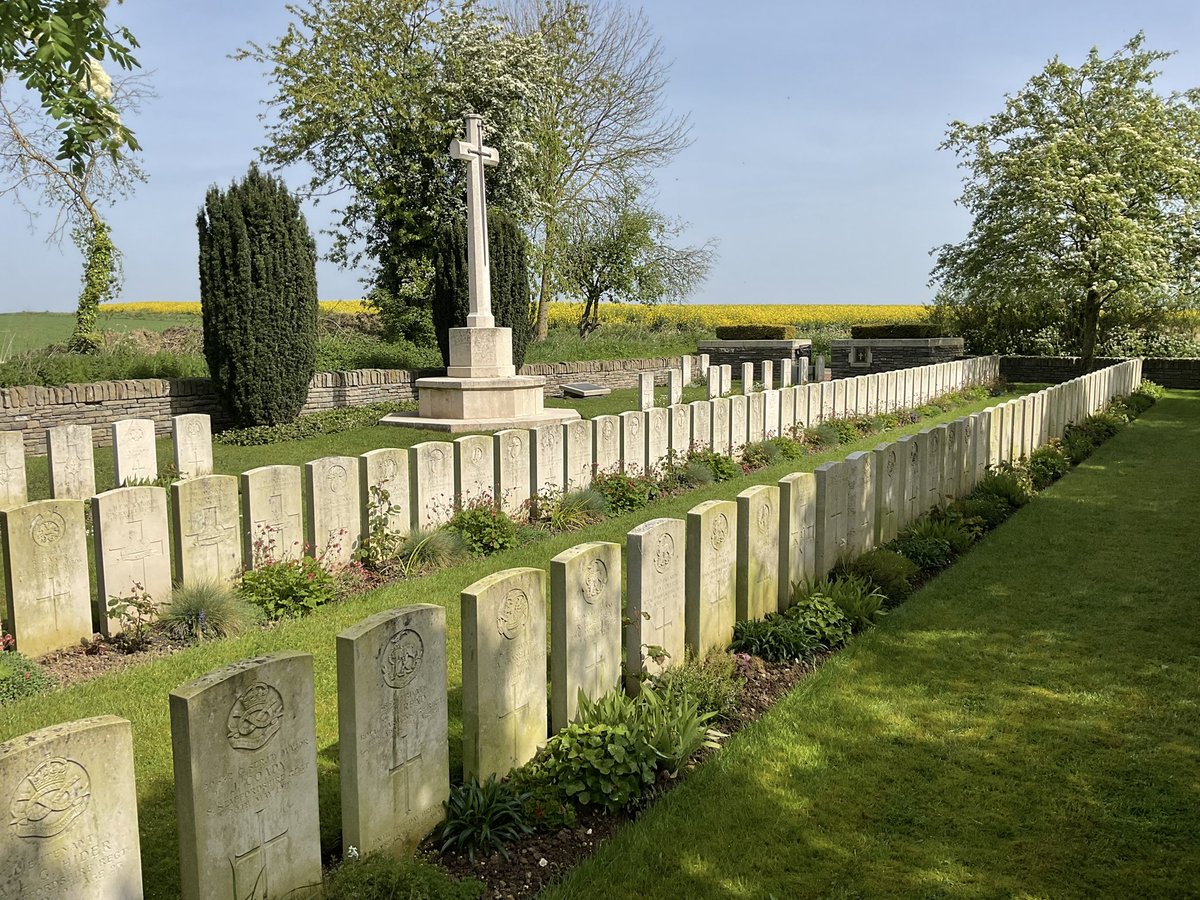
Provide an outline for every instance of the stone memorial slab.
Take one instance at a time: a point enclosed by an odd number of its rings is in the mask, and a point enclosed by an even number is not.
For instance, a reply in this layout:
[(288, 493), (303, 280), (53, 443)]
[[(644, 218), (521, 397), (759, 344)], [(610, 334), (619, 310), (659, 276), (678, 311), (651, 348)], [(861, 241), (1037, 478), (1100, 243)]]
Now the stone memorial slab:
[(739, 457), (742, 450), (747, 442), (749, 430), (748, 425), (748, 398), (744, 395), (735, 395), (729, 398), (729, 416), (730, 454)]
[(686, 523), (682, 519), (658, 518), (642, 524), (627, 533), (626, 652), (626, 688), (634, 693), (639, 689), (641, 672), (655, 675), (669, 666), (681, 663), (685, 659)]
[(653, 372), (648, 373), (639, 373), (638, 377), (639, 395), (639, 409), (644, 411), (651, 409), (655, 406), (655, 398), (654, 394), (655, 382), (655, 377)]
[(741, 395), (746, 396), (754, 391), (754, 364), (750, 362), (744, 362), (741, 367)]
[(988, 467), (996, 465), (1002, 460), (1002, 452), (1003, 448), (1002, 435), (1004, 423), (1003, 404), (999, 404), (984, 411), (988, 418), (988, 440), (987, 463)]
[(702, 353), (698, 354), (699, 366), (699, 374), (701, 378), (705, 378), (710, 368), (710, 354)]
[(226, 475), (208, 475), (172, 484), (171, 517), (175, 574), (185, 584), (197, 584), (207, 582), (232, 583), (240, 574), (243, 566), (242, 551), (243, 540), (239, 510), (238, 478)]
[(443, 441), (430, 441), (416, 444), (409, 448), (410, 497), (412, 505), (414, 526), (421, 531), (428, 531), (449, 522), (455, 508), (453, 452), (451, 444)]
[(669, 447), (670, 425), (670, 413), (668, 409), (660, 407), (646, 412), (646, 460), (647, 472), (653, 474), (659, 473), (667, 458)]
[(606, 396), (611, 393), (611, 389), (600, 385), (588, 382), (575, 382), (563, 384), (560, 388), (565, 396), (576, 398), (585, 398)]
[(747, 443), (753, 443), (762, 442), (766, 436), (766, 419), (765, 402), (766, 394), (762, 392), (756, 392), (746, 397), (747, 419)]
[(732, 393), (732, 385), (733, 381), (732, 364), (724, 364), (720, 366), (720, 379), (721, 395), (724, 396)]
[(684, 383), (682, 371), (678, 370), (672, 369), (667, 371), (667, 395), (668, 405), (676, 405), (682, 401)]
[(915, 436), (921, 448), (922, 482), (923, 499), (920, 504), (920, 511), (922, 515), (940, 506), (943, 500), (941, 479), (943, 462), (943, 451), (941, 434), (935, 429), (924, 429)]
[(37, 657), (58, 649), (78, 646), (81, 639), (92, 637), (91, 589), (89, 581), (83, 500), (42, 500), (0, 511), (0, 533), (3, 543), (6, 602), (5, 626), (15, 638), (16, 650), (30, 657)]
[(853, 413), (848, 406), (847, 388), (848, 384), (848, 379), (837, 379), (830, 382), (833, 397), (830, 417), (836, 419), (847, 418)]
[(721, 396), (723, 392), (721, 388), (721, 372), (719, 367), (713, 367), (708, 370), (706, 378), (707, 394), (707, 398), (711, 400)]
[(493, 456), (495, 463), (497, 500), (500, 509), (511, 517), (520, 518), (527, 515), (532, 485), (530, 431), (522, 429), (507, 429), (493, 434)]
[(443, 820), (450, 789), (449, 769), (445, 608), (430, 603), (381, 611), (337, 635), (338, 744), (341, 793), (343, 855), (353, 846), (361, 854), (379, 851), (402, 855), (411, 854), (425, 835)]
[[(680, 373), (680, 390), (685, 387), (691, 384), (693, 380), (692, 361), (692, 357), (685, 353), (681, 358), (679, 373)], [(678, 400), (673, 400), (672, 403), (681, 402)]]
[(826, 377), (826, 362), (824, 356), (820, 354), (816, 356), (813, 364), (814, 368), (814, 380), (818, 382), (824, 382)]
[(785, 357), (780, 360), (779, 367), (779, 388), (789, 388), (794, 382), (794, 374), (795, 362), (790, 358)]
[(155, 440), (155, 425), (152, 419), (130, 419), (115, 422), (112, 426), (112, 443), (116, 486), (120, 487), (132, 482), (154, 481), (158, 476), (157, 451)]
[(710, 500), (693, 507), (687, 514), (687, 539), (685, 597), (685, 638), (687, 647), (701, 658), (711, 648), (726, 649), (732, 640), (737, 608), (737, 569), (738, 503), (731, 500)]
[(18, 431), (0, 431), (0, 510), (9, 508), (25, 503), (27, 499), (27, 485), (25, 463), (23, 434)]
[(171, 598), (172, 583), (168, 533), (167, 495), (164, 489), (154, 485), (119, 488), (98, 494), (91, 499), (98, 592), (95, 619), (106, 638), (121, 632), (120, 616), (109, 617), (108, 601), (113, 598), (130, 598), (141, 595), (165, 606)]
[(890, 542), (898, 535), (903, 517), (904, 493), (904, 476), (907, 468), (903, 457), (904, 445), (892, 442), (878, 444), (873, 452), (875, 456), (874, 474), (875, 478), (875, 544), (880, 545)]
[(824, 422), (833, 419), (836, 415), (835, 392), (836, 392), (835, 383), (831, 381), (820, 382), (820, 421)]
[(763, 392), (774, 390), (774, 363), (770, 360), (764, 360), (761, 364), (761, 379)]
[(670, 449), (676, 457), (681, 459), (689, 453), (692, 443), (691, 435), (692, 409), (688, 404), (677, 404), (669, 407), (669, 443)]
[(184, 900), (227, 900), (231, 898), (320, 898), (322, 888), (312, 656), (287, 650), (238, 662), (195, 679), (169, 694), (175, 782), (175, 811), (179, 826), (181, 870), (181, 895)]
[(465, 588), (461, 594), (462, 618), (463, 737), (464, 777), (484, 780), (491, 774), (502, 776), (531, 759), (547, 738), (546, 572), (532, 568), (513, 568), (494, 573)]
[[(1026, 460), (1038, 446), (1036, 433), (1037, 417), (1037, 394), (1023, 398), (1022, 423), (1022, 433), (1021, 454)], [(1103, 398), (1097, 405), (1097, 409), (1102, 408), (1104, 401)]]
[(363, 508), (357, 458), (346, 456), (329, 456), (305, 463), (307, 540), (315, 557), (328, 567), (341, 567), (350, 563), (361, 542)]
[(764, 412), (764, 439), (776, 437), (781, 435), (780, 420), (781, 394), (785, 391), (771, 390), (761, 393)]
[(96, 485), (91, 425), (62, 425), (47, 429), (47, 456), (50, 475), (50, 494), (53, 499), (88, 499), (96, 493)]
[(961, 471), (965, 457), (963, 450), (963, 420), (960, 418), (946, 424), (946, 445), (945, 464), (943, 468), (943, 491), (948, 503), (961, 496), (960, 482), (961, 478)]
[(564, 425), (564, 468), (565, 486), (567, 491), (579, 491), (592, 485), (593, 471), (592, 422), (581, 419)]
[(483, 505), (494, 506), (496, 489), (495, 480), (495, 465), (492, 435), (469, 435), (453, 440), (455, 471), (455, 495), (459, 506), (464, 508)]
[(804, 385), (811, 381), (809, 368), (810, 364), (808, 358), (801, 358), (797, 363), (797, 384)]
[(621, 686), (622, 591), (621, 586), (621, 546), (610, 542), (592, 542), (575, 546), (553, 557), (550, 566), (551, 616), (551, 729), (555, 734), (576, 718), (579, 692), (593, 700)]
[(814, 578), (819, 578), (829, 573), (845, 553), (848, 539), (848, 473), (844, 462), (830, 462), (819, 466), (814, 470), (815, 486), (815, 513), (816, 527), (815, 540), (816, 552)]
[(530, 430), (530, 442), (532, 450), (532, 476), (531, 488), (537, 497), (556, 497), (563, 493), (565, 486), (565, 457), (562, 426), (557, 424), (539, 426)]
[(999, 405), (1000, 420), (999, 437), (999, 461), (1014, 462), (1014, 435), (1019, 443), (1019, 428), (1015, 415), (1017, 407), (1011, 402), (1006, 402)]
[(213, 464), (211, 426), (211, 418), (206, 414), (186, 414), (173, 417), (172, 426), (174, 461), (180, 480), (205, 476), (213, 474)]
[(708, 401), (694, 401), (688, 405), (691, 411), (691, 441), (697, 450), (713, 450), (712, 404)]
[(901, 501), (897, 522), (897, 531), (902, 531), (923, 514), (922, 504), (925, 497), (923, 482), (921, 452), (924, 442), (914, 435), (907, 435), (897, 439), (898, 463), (904, 469), (901, 481)]
[(114, 716), (99, 716), (44, 728), (0, 744), (0, 801), (6, 814), (7, 826), (0, 834), (0, 900), (34, 900), (60, 898), (75, 900), (132, 900), (143, 897), (131, 722)]
[(722, 397), (711, 401), (712, 450), (716, 453), (727, 456), (731, 454), (730, 434), (731, 406), (733, 397)]
[(737, 620), (760, 619), (771, 613), (777, 612), (779, 607), (779, 561), (780, 491), (776, 485), (755, 485), (740, 492), (737, 496), (738, 515), (737, 520)]
[(815, 578), (816, 493), (815, 476), (811, 473), (799, 472), (786, 475), (778, 482), (780, 508), (779, 559), (779, 591), (778, 606), (781, 611), (791, 605), (791, 586), (795, 583)]
[(959, 471), (956, 497), (964, 498), (972, 492), (975, 486), (974, 474), (975, 470), (977, 427), (974, 417), (969, 416), (958, 419), (960, 447), (958, 458)]
[(305, 533), (303, 528), (302, 477), (300, 466), (275, 465), (255, 468), (240, 475), (243, 531), (243, 558), (248, 569), (268, 562), (298, 559), (304, 554)]
[(614, 415), (596, 416), (592, 421), (593, 433), (593, 461), (596, 473), (611, 473), (621, 471), (621, 447), (622, 425), (620, 418)]
[(778, 393), (779, 403), (779, 436), (791, 437), (796, 426), (796, 403), (799, 390), (793, 386), (781, 389)]
[(620, 414), (621, 426), (621, 449), (622, 471), (634, 475), (643, 475), (647, 472), (646, 449), (646, 414), (642, 412), (626, 412)]
[(359, 455), (360, 492), (363, 505), (362, 533), (369, 537), (375, 524), (372, 520), (377, 520), (387, 534), (398, 536), (408, 535), (412, 527), (411, 481), (409, 471), (409, 454), (407, 449), (395, 448), (381, 448)]
[(860, 451), (849, 454), (845, 460), (847, 476), (847, 543), (846, 552), (853, 558), (874, 548), (876, 503), (875, 499), (874, 452)]

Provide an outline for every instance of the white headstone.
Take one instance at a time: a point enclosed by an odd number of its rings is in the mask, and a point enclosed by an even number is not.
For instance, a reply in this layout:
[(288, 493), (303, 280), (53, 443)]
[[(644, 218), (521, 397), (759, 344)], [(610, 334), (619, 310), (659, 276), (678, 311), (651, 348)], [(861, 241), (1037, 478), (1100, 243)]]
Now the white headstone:
[(305, 538), (303, 527), (302, 482), (301, 469), (297, 466), (276, 465), (255, 468), (240, 475), (243, 530), (243, 556), (248, 569), (267, 562), (298, 559), (303, 555)]
[(691, 411), (691, 441), (697, 450), (711, 450), (713, 443), (712, 420), (712, 404), (708, 401), (694, 401), (688, 405)]
[(848, 473), (844, 462), (830, 462), (819, 466), (814, 470), (816, 492), (816, 557), (814, 577), (820, 577), (829, 573), (845, 553), (848, 539)]
[(386, 535), (406, 536), (412, 529), (411, 481), (409, 471), (409, 454), (406, 448), (379, 448), (360, 455), (360, 492), (364, 513), (362, 527), (363, 535), (370, 538), (374, 529), (381, 527)]
[(765, 360), (761, 362), (761, 378), (763, 391), (770, 391), (774, 389), (774, 365), (772, 360)]
[(739, 456), (747, 441), (749, 432), (748, 398), (744, 395), (735, 395), (729, 398), (729, 453), (734, 456)]
[(458, 505), (465, 508), (482, 505), (495, 506), (495, 466), (493, 450), (493, 439), (491, 435), (468, 435), (457, 439), (453, 442), (455, 467), (455, 493)]
[(685, 620), (684, 616), (686, 525), (682, 519), (660, 518), (646, 522), (627, 533), (626, 660), (627, 687), (636, 691), (642, 673), (656, 674), (668, 666), (683, 663), (685, 652)]
[(738, 516), (738, 571), (737, 620), (760, 619), (779, 610), (779, 557), (780, 491), (776, 485), (754, 485), (737, 494)]
[(501, 430), (493, 435), (493, 455), (496, 467), (497, 501), (501, 510), (511, 517), (521, 517), (527, 513), (532, 487), (532, 454), (529, 431), (524, 429)]
[(722, 397), (710, 401), (711, 409), (712, 448), (715, 453), (727, 456), (731, 454), (730, 435), (731, 405), (733, 397)]
[(564, 474), (567, 491), (583, 490), (591, 485), (593, 477), (592, 423), (588, 420), (580, 419), (564, 425)]
[(780, 378), (780, 388), (788, 388), (794, 383), (795, 379), (794, 371), (795, 367), (795, 363), (791, 358), (785, 357), (780, 360), (779, 368)]
[(211, 418), (205, 414), (186, 414), (173, 417), (172, 422), (173, 449), (175, 466), (181, 480), (209, 475), (213, 474), (213, 460), (211, 430)]
[(362, 502), (357, 457), (333, 456), (307, 462), (304, 467), (307, 492), (306, 523), (308, 527), (307, 539), (314, 556), (329, 567), (339, 567), (350, 563), (360, 544), (362, 535)]
[(0, 431), (0, 510), (23, 504), (27, 501), (27, 491), (23, 433), (18, 431)]
[(50, 494), (53, 499), (88, 499), (96, 493), (96, 486), (91, 425), (62, 425), (47, 429), (47, 454), (50, 473)]
[(532, 451), (532, 476), (531, 487), (537, 497), (554, 497), (562, 494), (565, 484), (564, 470), (565, 462), (563, 443), (563, 432), (561, 424), (541, 425), (530, 430), (530, 440)]
[(781, 432), (780, 423), (780, 415), (781, 395), (785, 391), (775, 390), (763, 392), (764, 418), (764, 437), (768, 439), (780, 436)]
[(746, 398), (747, 418), (747, 443), (756, 443), (765, 440), (766, 434), (765, 428), (766, 424), (765, 403), (766, 393), (757, 391)]
[(682, 401), (684, 382), (683, 377), (683, 373), (679, 370), (672, 369), (667, 372), (668, 405), (675, 405)]
[(157, 453), (154, 421), (150, 419), (131, 419), (114, 422), (112, 426), (112, 440), (116, 486), (122, 486), (132, 481), (137, 482), (154, 481), (158, 476)]
[(724, 364), (720, 366), (720, 379), (721, 395), (728, 395), (732, 390), (732, 384), (733, 380), (731, 364)]
[(884, 544), (894, 539), (898, 535), (903, 499), (903, 480), (905, 469), (904, 461), (901, 457), (903, 445), (891, 442), (878, 444), (874, 450), (875, 458), (875, 544)]
[(699, 366), (699, 374), (701, 378), (705, 378), (710, 368), (710, 355), (706, 353), (698, 354)]
[(410, 488), (414, 526), (421, 531), (436, 528), (448, 522), (453, 514), (455, 505), (453, 456), (451, 444), (441, 441), (429, 441), (413, 445), (410, 449), (409, 470), (411, 483)]
[(670, 413), (668, 409), (659, 407), (646, 412), (646, 462), (647, 472), (651, 474), (660, 473), (662, 466), (666, 461), (669, 452), (670, 420)]
[(91, 499), (98, 589), (96, 618), (104, 635), (111, 636), (121, 631), (120, 615), (109, 617), (108, 601), (113, 598), (129, 599), (139, 595), (164, 606), (170, 601), (172, 588), (166, 490), (155, 486), (139, 486), (114, 489), (97, 495)]
[(242, 535), (239, 511), (238, 480), (235, 476), (209, 475), (171, 484), (172, 498), (171, 510), (176, 576), (185, 584), (212, 582), (230, 583), (240, 575), (242, 568)]
[(653, 372), (647, 373), (639, 373), (638, 377), (639, 397), (639, 410), (648, 410), (654, 407), (655, 403), (654, 392), (654, 387), (655, 377)]
[(621, 449), (622, 471), (628, 474), (643, 475), (647, 472), (646, 449), (646, 412), (626, 412), (620, 414), (621, 426)]
[(721, 373), (720, 369), (716, 367), (708, 368), (707, 375), (707, 398), (711, 400), (721, 396), (722, 395), (721, 378)]
[(796, 404), (799, 390), (793, 386), (781, 389), (778, 393), (779, 401), (779, 435), (785, 437), (792, 437), (797, 420), (796, 413)]
[(593, 462), (596, 473), (612, 473), (621, 471), (621, 446), (622, 424), (620, 419), (615, 415), (596, 416), (592, 421), (593, 435)]
[(875, 527), (874, 453), (869, 451), (851, 452), (845, 460), (847, 479), (847, 552), (852, 558), (861, 555), (874, 547)]
[(750, 362), (743, 362), (741, 368), (741, 393), (743, 396), (748, 395), (754, 391), (754, 364)]
[[(682, 388), (686, 387), (691, 384), (693, 380), (692, 359), (690, 355), (684, 354), (681, 358), (681, 363), (679, 371), (680, 377), (680, 389), (682, 394)], [(678, 400), (673, 400), (672, 403), (679, 402)]]
[(685, 404), (677, 404), (669, 407), (669, 448), (675, 455), (677, 461), (689, 453), (692, 442), (691, 438), (692, 408)]
[(734, 500), (710, 500), (693, 507), (687, 514), (687, 535), (685, 633), (688, 648), (700, 656), (713, 647), (723, 649), (731, 643), (736, 616), (738, 505)]
[(791, 585), (815, 577), (815, 533), (816, 527), (815, 478), (812, 473), (798, 472), (784, 476), (778, 483), (780, 495), (779, 572), (779, 609), (784, 610), (791, 604)]

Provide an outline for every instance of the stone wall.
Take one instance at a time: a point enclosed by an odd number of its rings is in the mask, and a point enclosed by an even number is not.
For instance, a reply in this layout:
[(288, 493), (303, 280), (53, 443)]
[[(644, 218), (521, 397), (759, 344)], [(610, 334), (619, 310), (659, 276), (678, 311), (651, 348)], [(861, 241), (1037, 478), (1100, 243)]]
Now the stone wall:
[(778, 361), (787, 358), (798, 360), (802, 358), (812, 360), (811, 341), (805, 340), (723, 340), (699, 342), (698, 352), (708, 354), (711, 366), (731, 365), (735, 379), (740, 379), (741, 367), (744, 363), (754, 363), (757, 372), (762, 361), (771, 359), (778, 367)]
[(858, 375), (892, 371), (951, 361), (964, 357), (964, 340), (960, 337), (926, 339), (832, 339), (829, 366), (833, 378), (844, 378)]
[[(1001, 359), (1001, 376), (1012, 382), (1049, 383), (1061, 383), (1077, 376), (1079, 372), (1079, 357), (1052, 357), (1008, 356)], [(1200, 358), (1146, 358), (1143, 362), (1143, 377), (1168, 388), (1196, 390), (1200, 388)], [(1120, 359), (1102, 358), (1095, 361), (1098, 369), (1119, 363)]]
[[(30, 386), (0, 389), (0, 431), (23, 431), (28, 453), (45, 453), (45, 430), (56, 425), (83, 424), (93, 426), (96, 445), (105, 447), (111, 443), (110, 424), (126, 418), (154, 419), (159, 435), (169, 434), (171, 417), (188, 413), (210, 414), (216, 429), (228, 423), (209, 379), (144, 379), (49, 387)], [(315, 374), (303, 413), (381, 402), (416, 401), (415, 381), (422, 377), (444, 374), (444, 370), (363, 370)], [(612, 388), (636, 387), (639, 374), (654, 371), (657, 383), (666, 384), (666, 372), (681, 365), (681, 357), (628, 360), (607, 360), (524, 365), (520, 374), (546, 376), (546, 396), (562, 396), (561, 384), (576, 381), (588, 381)], [(692, 373), (699, 374), (699, 358), (692, 356)]]

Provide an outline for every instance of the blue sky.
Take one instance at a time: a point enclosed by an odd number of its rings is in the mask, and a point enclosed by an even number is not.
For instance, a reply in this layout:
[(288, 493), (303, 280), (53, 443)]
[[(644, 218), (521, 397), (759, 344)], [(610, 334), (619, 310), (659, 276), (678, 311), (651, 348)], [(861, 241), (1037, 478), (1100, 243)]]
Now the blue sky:
[[(710, 0), (653, 0), (644, 7), (674, 64), (667, 99), (673, 110), (691, 114), (693, 142), (659, 173), (658, 207), (691, 223), (689, 240), (719, 239), (719, 260), (692, 302), (914, 303), (927, 301), (931, 247), (962, 238), (970, 222), (955, 204), (962, 178), (952, 154), (937, 148), (949, 120), (980, 121), (1001, 108), (1005, 92), (1014, 92), (1055, 54), (1075, 66), (1093, 45), (1112, 52), (1141, 29), (1150, 48), (1179, 51), (1163, 68), (1160, 90), (1200, 86), (1200, 5), (1193, 2), (907, 2), (812, 3)], [(124, 301), (198, 300), (196, 215), (207, 187), (242, 175), (264, 137), (259, 115), (271, 88), (257, 67), (227, 57), (248, 40), (267, 42), (282, 33), (288, 17), (282, 2), (130, 0), (110, 7), (110, 18), (129, 27), (142, 44), (138, 56), (158, 95), (131, 124), (139, 136), (149, 181), (109, 212), (115, 239), (125, 255)], [(0, 311), (74, 309), (81, 267), (73, 245), (46, 246), (44, 223), (29, 231), (25, 214), (7, 199), (0, 202)], [(361, 297), (360, 273), (320, 262), (317, 279), (322, 299)], [(325, 225), (325, 204), (307, 210), (314, 231)], [(302, 172), (283, 173), (293, 187), (303, 183)]]

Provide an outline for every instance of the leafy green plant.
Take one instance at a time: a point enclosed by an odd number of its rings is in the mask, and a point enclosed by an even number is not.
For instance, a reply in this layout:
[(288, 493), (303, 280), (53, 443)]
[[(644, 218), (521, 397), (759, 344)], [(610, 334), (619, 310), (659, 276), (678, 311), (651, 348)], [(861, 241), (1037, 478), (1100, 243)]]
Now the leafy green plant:
[(144, 649), (149, 645), (151, 636), (151, 625), (157, 618), (160, 610), (159, 606), (140, 583), (133, 583), (129, 597), (111, 597), (107, 604), (107, 614), (110, 619), (116, 619), (122, 628), (114, 641), (123, 652), (132, 653)]
[(351, 430), (375, 425), (382, 416), (402, 410), (403, 405), (394, 403), (377, 403), (364, 406), (332, 409), (305, 414), (285, 424), (253, 426), (226, 430), (213, 436), (213, 443), (234, 446), (258, 446), (307, 439), (321, 435), (336, 434)]
[(1029, 457), (1026, 466), (1034, 491), (1042, 491), (1067, 473), (1070, 467), (1070, 458), (1059, 441), (1053, 441), (1034, 451)]
[(616, 515), (633, 510), (643, 508), (657, 498), (660, 488), (655, 480), (643, 475), (635, 475), (615, 473), (597, 473), (593, 481), (593, 488), (603, 495), (612, 514)]
[(684, 485), (690, 487), (698, 487), (715, 483), (717, 479), (711, 467), (703, 461), (698, 459), (688, 459), (678, 474), (679, 481)]
[(549, 501), (539, 501), (537, 508), (542, 512), (549, 527), (556, 532), (574, 532), (604, 519), (608, 513), (608, 502), (603, 493), (592, 488), (567, 492)]
[(804, 629), (813, 643), (814, 649), (822, 648), (833, 650), (845, 644), (853, 634), (852, 625), (842, 610), (828, 597), (816, 593), (808, 594), (806, 583), (792, 583), (791, 605), (783, 614), (784, 618), (794, 621)]
[(779, 458), (790, 461), (800, 459), (806, 455), (806, 451), (803, 443), (791, 437), (785, 436), (779, 436), (769, 439), (767, 443), (769, 443), (779, 451)]
[(694, 462), (704, 465), (712, 474), (713, 479), (717, 482), (723, 482), (728, 481), (743, 474), (741, 468), (731, 457), (708, 450), (693, 451), (689, 456), (689, 463)]
[(402, 567), (403, 574), (407, 577), (420, 572), (450, 567), (463, 561), (469, 550), (458, 530), (446, 528), (438, 528), (430, 530), (414, 529), (401, 540), (396, 551), (396, 558)]
[(950, 565), (956, 557), (970, 548), (973, 538), (960, 522), (929, 517), (917, 521), (910, 526), (891, 544), (891, 548), (902, 554), (920, 567), (922, 571), (929, 573), (936, 572)]
[(920, 574), (920, 568), (906, 557), (892, 550), (881, 547), (870, 550), (853, 559), (839, 564), (833, 572), (839, 577), (855, 576), (865, 579), (886, 597), (886, 606), (896, 606), (906, 601), (912, 595), (914, 582)]
[(506, 782), (499, 781), (493, 773), (482, 783), (473, 778), (460, 785), (452, 786), (449, 798), (445, 801), (446, 819), (437, 832), (443, 854), (449, 850), (466, 851), (472, 863), (477, 853), (498, 852), (509, 859), (508, 844), (521, 837), (532, 833), (533, 829), (524, 818), (523, 805), (526, 797)]
[(887, 599), (869, 578), (864, 576), (846, 572), (843, 565), (843, 575), (834, 574), (814, 581), (807, 581), (793, 586), (792, 597), (796, 604), (809, 609), (815, 597), (830, 601), (838, 608), (856, 633), (865, 630), (875, 624), (886, 613), (884, 607)]
[(346, 859), (334, 870), (326, 884), (323, 895), (326, 900), (479, 900), (487, 889), (483, 882), (473, 879), (457, 880), (436, 866), (418, 859), (397, 857), (384, 853), (374, 853), (365, 857)]
[(735, 661), (730, 653), (718, 648), (713, 648), (701, 658), (689, 652), (682, 664), (667, 668), (652, 680), (653, 687), (659, 692), (680, 691), (694, 697), (700, 713), (712, 713), (717, 720), (727, 718), (737, 710), (746, 682), (737, 674)]
[(1027, 472), (1023, 468), (1003, 461), (999, 466), (989, 469), (976, 487), (976, 494), (989, 493), (1001, 498), (1013, 509), (1021, 508), (1033, 498), (1032, 483)]
[(1134, 395), (1142, 396), (1155, 401), (1161, 399), (1165, 396), (1166, 392), (1164, 387), (1148, 379), (1143, 379), (1137, 389), (1135, 390)]
[(577, 821), (577, 811), (575, 805), (567, 800), (558, 786), (552, 783), (535, 759), (510, 774), (508, 781), (512, 789), (524, 798), (522, 808), (525, 820), (536, 832), (547, 833), (556, 832), (563, 828), (573, 828)]
[(224, 638), (237, 634), (256, 622), (262, 615), (261, 609), (246, 602), (230, 587), (222, 583), (207, 581), (191, 583), (175, 587), (170, 600), (160, 619), (160, 627), (177, 639), (195, 641)]
[(978, 487), (971, 495), (956, 502), (952, 508), (957, 510), (963, 517), (977, 519), (983, 523), (985, 528), (989, 530), (997, 527), (1005, 521), (1013, 512), (1013, 508), (1005, 498)]
[(496, 507), (490, 497), (465, 507), (458, 509), (450, 519), (449, 526), (460, 534), (465, 544), (473, 551), (486, 556), (516, 546), (518, 539), (518, 531), (516, 523), (505, 513)]
[(778, 460), (781, 455), (780, 449), (770, 441), (749, 442), (742, 448), (742, 463), (744, 468), (752, 470), (762, 468)]
[(1096, 441), (1092, 435), (1084, 431), (1074, 430), (1069, 425), (1062, 440), (1062, 446), (1072, 465), (1079, 465), (1091, 455), (1098, 445)]
[(316, 608), (337, 598), (338, 586), (336, 578), (313, 557), (305, 555), (299, 558), (265, 562), (243, 573), (238, 590), (243, 598), (261, 609), (272, 620), (286, 617), (306, 614)]
[(385, 572), (396, 562), (400, 547), (404, 539), (393, 526), (392, 516), (403, 510), (391, 502), (389, 491), (374, 483), (370, 487), (367, 500), (368, 520), (367, 532), (354, 553), (355, 560), (371, 571)]
[(53, 683), (37, 663), (14, 650), (0, 652), (0, 705), (43, 692), (53, 687)]
[(837, 446), (842, 442), (839, 429), (831, 422), (826, 422), (816, 426), (810, 426), (804, 430), (804, 442), (815, 452), (820, 452)]
[(731, 649), (736, 652), (748, 653), (771, 662), (787, 662), (808, 657), (822, 646), (805, 624), (792, 617), (775, 613), (763, 619), (750, 619), (737, 622), (734, 627)]
[(549, 779), (571, 800), (583, 805), (599, 806), (610, 812), (626, 808), (638, 800), (644, 787), (654, 783), (658, 758), (653, 747), (638, 734), (631, 734), (627, 726), (577, 722), (569, 725), (549, 740), (540, 758), (540, 763)]

